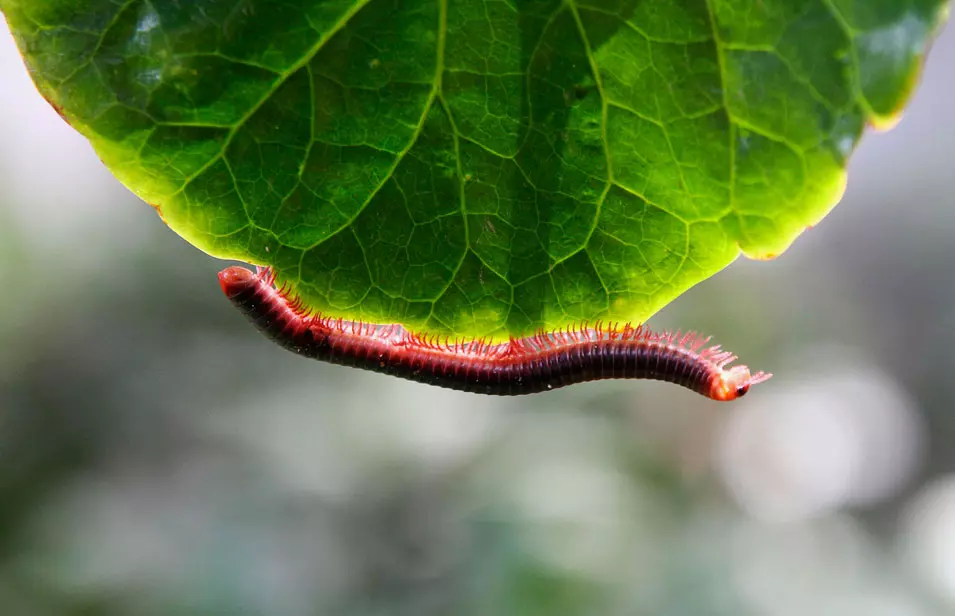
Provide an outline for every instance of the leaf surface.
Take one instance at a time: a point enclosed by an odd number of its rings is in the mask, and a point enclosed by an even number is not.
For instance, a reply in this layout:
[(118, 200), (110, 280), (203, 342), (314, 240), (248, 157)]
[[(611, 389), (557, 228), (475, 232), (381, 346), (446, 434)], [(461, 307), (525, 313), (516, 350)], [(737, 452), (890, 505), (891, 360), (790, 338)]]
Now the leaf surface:
[(158, 210), (172, 229), (211, 255), (275, 267), (278, 278), (316, 310), (372, 322), (400, 322), (415, 330), (468, 336), (521, 334), (587, 319), (643, 321), (682, 292), (728, 265), (741, 253), (766, 259), (783, 252), (806, 227), (821, 220), (842, 194), (847, 160), (866, 124), (891, 125), (914, 87), (921, 61), (943, 16), (943, 0), (285, 0), (0, 0), (34, 80), (43, 94), (92, 145), (117, 178)]

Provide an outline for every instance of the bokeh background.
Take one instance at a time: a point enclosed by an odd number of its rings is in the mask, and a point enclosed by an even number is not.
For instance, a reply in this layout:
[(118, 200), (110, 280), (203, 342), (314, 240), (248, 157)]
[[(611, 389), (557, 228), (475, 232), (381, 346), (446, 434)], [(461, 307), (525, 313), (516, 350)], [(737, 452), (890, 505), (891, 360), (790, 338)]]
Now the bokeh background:
[(653, 326), (702, 329), (775, 378), (738, 403), (722, 406), (665, 383), (602, 382), (513, 401), (467, 396), (301, 359), (262, 339), (222, 297), (215, 276), (224, 264), (190, 247), (111, 177), (87, 145), (36, 94), (4, 25), (0, 37), (0, 615), (381, 615), (917, 616), (955, 613), (955, 121), (955, 27), (938, 39), (919, 90), (897, 129), (866, 137), (852, 161), (847, 196), (831, 215), (773, 263), (739, 262), (682, 296), (652, 320)]

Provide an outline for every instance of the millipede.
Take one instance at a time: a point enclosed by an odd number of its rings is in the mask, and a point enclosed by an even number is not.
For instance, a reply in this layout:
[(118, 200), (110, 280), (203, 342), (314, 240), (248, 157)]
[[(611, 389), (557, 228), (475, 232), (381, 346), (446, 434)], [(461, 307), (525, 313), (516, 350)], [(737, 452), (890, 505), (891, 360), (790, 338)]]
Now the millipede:
[(309, 313), (298, 299), (290, 299), (287, 288), (276, 288), (273, 270), (261, 267), (255, 272), (237, 265), (219, 272), (219, 283), (227, 298), (268, 338), (296, 354), (340, 365), (362, 368), (422, 383), (463, 391), (490, 395), (513, 396), (543, 392), (583, 382), (607, 379), (649, 379), (675, 383), (716, 401), (730, 401), (745, 395), (752, 385), (766, 381), (773, 375), (763, 372), (753, 373), (744, 365), (729, 366), (738, 357), (718, 346), (706, 346), (711, 339), (692, 332), (652, 332), (648, 327), (597, 323), (537, 334), (500, 343), (480, 339), (460, 341), (412, 333), (399, 324), (380, 325), (340, 319)]

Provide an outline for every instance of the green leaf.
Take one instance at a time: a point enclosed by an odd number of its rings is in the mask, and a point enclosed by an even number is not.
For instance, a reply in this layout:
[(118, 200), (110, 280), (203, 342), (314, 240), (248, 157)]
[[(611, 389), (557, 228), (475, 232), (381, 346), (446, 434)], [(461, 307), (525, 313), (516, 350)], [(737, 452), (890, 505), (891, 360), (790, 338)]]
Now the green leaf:
[(846, 161), (866, 124), (887, 125), (899, 114), (944, 11), (943, 0), (290, 0), (0, 0), (36, 84), (125, 184), (158, 210), (172, 229), (211, 255), (269, 265), (311, 306), (335, 315), (375, 322), (401, 322), (416, 330), (497, 337), (559, 327), (580, 319), (644, 320), (685, 290), (726, 266), (742, 252), (770, 259), (826, 214), (843, 192)]

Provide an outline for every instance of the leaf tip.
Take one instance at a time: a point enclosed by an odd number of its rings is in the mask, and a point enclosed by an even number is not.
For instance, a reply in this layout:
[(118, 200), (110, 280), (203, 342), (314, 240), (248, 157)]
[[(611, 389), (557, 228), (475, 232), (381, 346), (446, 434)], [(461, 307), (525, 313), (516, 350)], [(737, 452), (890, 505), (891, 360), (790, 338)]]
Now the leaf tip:
[(892, 130), (901, 122), (905, 114), (901, 109), (893, 113), (885, 115), (879, 115), (870, 117), (867, 123), (872, 130), (877, 133), (884, 133)]

